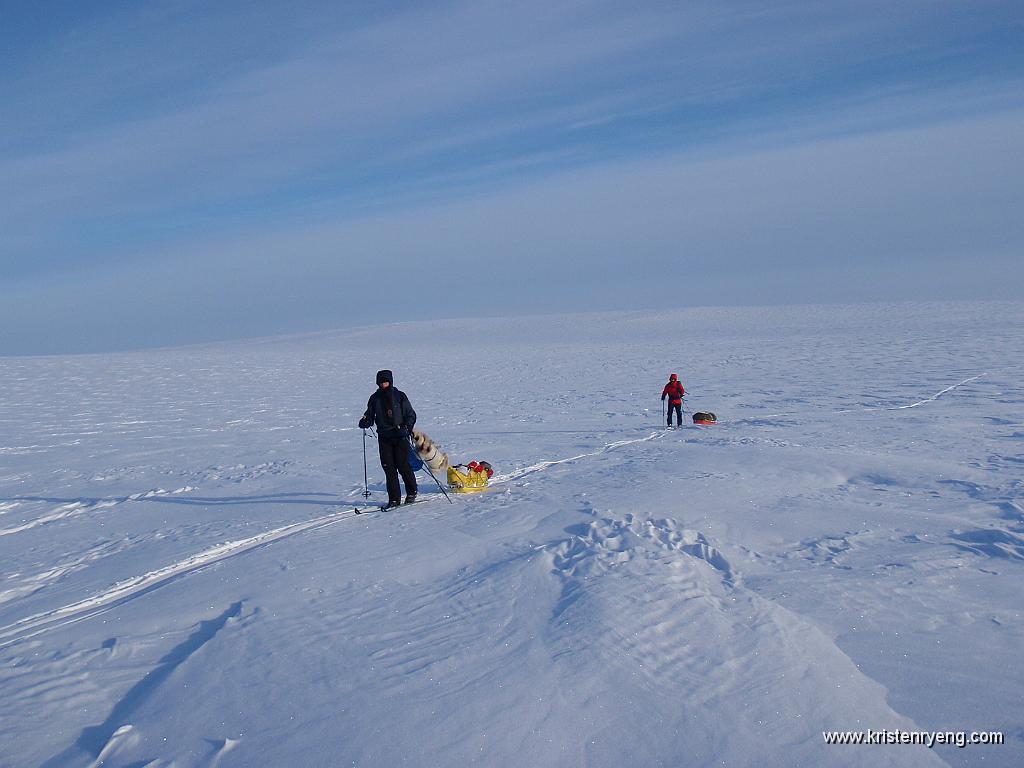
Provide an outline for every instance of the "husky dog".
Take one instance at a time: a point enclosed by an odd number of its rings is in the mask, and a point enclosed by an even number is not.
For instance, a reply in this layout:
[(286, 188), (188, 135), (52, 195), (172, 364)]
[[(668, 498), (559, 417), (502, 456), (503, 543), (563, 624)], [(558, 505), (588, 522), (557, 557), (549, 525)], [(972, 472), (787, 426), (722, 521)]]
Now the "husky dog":
[(432, 472), (439, 473), (447, 469), (449, 462), (448, 455), (442, 452), (426, 433), (413, 429), (412, 434), (413, 444), (418, 456)]

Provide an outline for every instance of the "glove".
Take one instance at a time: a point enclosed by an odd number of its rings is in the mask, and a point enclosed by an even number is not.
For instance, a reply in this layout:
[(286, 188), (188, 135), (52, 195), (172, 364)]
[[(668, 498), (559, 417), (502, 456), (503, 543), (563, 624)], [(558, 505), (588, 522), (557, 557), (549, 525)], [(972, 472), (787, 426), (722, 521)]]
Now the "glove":
[(372, 421), (369, 417), (365, 417), (361, 418), (358, 424), (359, 428), (364, 429), (368, 428), (372, 425)]
[(409, 432), (408, 427), (402, 426), (398, 428), (398, 433), (399, 437), (404, 438), (409, 437)]

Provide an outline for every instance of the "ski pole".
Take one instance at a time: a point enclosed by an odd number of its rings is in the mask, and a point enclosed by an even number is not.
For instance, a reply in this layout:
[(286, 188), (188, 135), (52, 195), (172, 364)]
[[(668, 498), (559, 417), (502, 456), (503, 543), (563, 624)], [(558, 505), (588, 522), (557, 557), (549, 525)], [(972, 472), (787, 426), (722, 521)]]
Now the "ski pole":
[(363, 450), (364, 472), (364, 498), (370, 498), (370, 493), (368, 489), (368, 476), (366, 454), (366, 430), (363, 428)]
[(453, 503), (450, 497), (444, 489), (437, 479), (430, 470), (428, 466), (424, 463), (422, 468), (428, 473), (438, 486), (442, 493), (451, 505)]
[(662, 402), (662, 422), (666, 421), (665, 420), (665, 402), (664, 397), (661, 402)]

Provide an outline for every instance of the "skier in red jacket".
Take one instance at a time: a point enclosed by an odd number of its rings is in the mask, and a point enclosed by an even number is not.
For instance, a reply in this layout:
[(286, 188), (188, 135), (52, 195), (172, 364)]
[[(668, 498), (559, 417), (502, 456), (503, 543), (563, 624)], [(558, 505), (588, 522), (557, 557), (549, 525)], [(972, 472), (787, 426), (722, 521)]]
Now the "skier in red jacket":
[(672, 425), (672, 415), (674, 410), (676, 417), (677, 427), (682, 425), (681, 409), (683, 396), (687, 393), (686, 392), (676, 373), (671, 373), (669, 382), (664, 387), (661, 398), (664, 402), (667, 396), (669, 400), (669, 405), (667, 422), (670, 428)]

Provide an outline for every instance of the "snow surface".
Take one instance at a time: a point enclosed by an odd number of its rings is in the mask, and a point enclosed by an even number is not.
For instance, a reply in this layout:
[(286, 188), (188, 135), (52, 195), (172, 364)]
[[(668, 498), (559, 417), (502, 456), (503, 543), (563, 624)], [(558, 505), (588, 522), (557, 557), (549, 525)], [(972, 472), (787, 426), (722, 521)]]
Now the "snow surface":
[[(0, 360), (0, 766), (388, 766), (1023, 765), (1024, 761), (1024, 450), (1024, 303), (934, 303), (681, 311), (405, 324), (315, 335), (115, 355)], [(354, 516), (362, 491), (362, 434), (355, 426), (380, 367), (389, 367), (419, 413), (419, 424), (457, 460), (488, 459), (499, 472), (494, 490), (446, 503), (421, 473), (425, 504), (396, 512)], [(1008, 743), (993, 747), (827, 746), (823, 729), (1002, 730)], [(669, 372), (678, 372), (691, 393), (687, 407), (717, 412), (720, 425), (665, 431), (658, 397)], [(369, 440), (370, 482), (377, 502), (385, 498), (373, 440)]]

